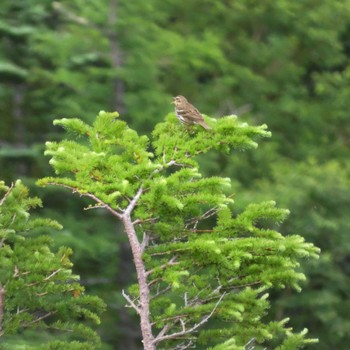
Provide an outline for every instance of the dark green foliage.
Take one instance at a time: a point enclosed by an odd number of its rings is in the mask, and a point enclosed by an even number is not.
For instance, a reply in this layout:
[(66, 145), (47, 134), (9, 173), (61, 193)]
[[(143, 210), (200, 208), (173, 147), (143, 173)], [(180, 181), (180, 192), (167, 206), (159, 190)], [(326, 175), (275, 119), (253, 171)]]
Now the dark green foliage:
[[(303, 269), (310, 278), (308, 283), (303, 286), (303, 293), (299, 295), (294, 295), (287, 291), (281, 294), (276, 310), (278, 314), (285, 312), (293, 316), (292, 323), (297, 327), (305, 326), (314, 334), (321, 330), (320, 345), (321, 349), (336, 348), (340, 341), (346, 343), (350, 341), (348, 331), (348, 315), (350, 311), (349, 294), (347, 287), (349, 283), (348, 254), (350, 248), (348, 235), (349, 229), (348, 209), (350, 205), (350, 180), (348, 165), (340, 166), (338, 162), (332, 161), (321, 165), (311, 160), (304, 164), (296, 164), (291, 167), (289, 163), (280, 163), (273, 166), (273, 184), (265, 179), (258, 181), (253, 191), (246, 191), (242, 206), (244, 202), (248, 203), (253, 199), (265, 198), (269, 195), (280, 199), (280, 205), (286, 205), (290, 203), (291, 216), (283, 223), (283, 229), (288, 232), (305, 232), (305, 236), (317, 244), (321, 249), (323, 253), (318, 263), (311, 263), (303, 264)], [(296, 307), (305, 311), (301, 313), (294, 309)], [(334, 337), (327, 337), (330, 330)], [(305, 212), (311, 213), (306, 218)], [(309, 314), (306, 321), (305, 312)], [(295, 190), (290, 192), (291, 186)], [(329, 252), (335, 252), (334, 256)]]
[[(1, 198), (0, 203), (0, 262), (1, 270), (0, 281), (2, 305), (0, 309), (0, 334), (4, 349), (15, 349), (22, 344), (30, 348), (51, 349), (56, 349), (59, 344), (66, 349), (78, 349), (99, 348), (99, 339), (96, 333), (90, 328), (89, 323), (100, 324), (98, 314), (105, 308), (103, 303), (98, 297), (84, 295), (84, 288), (78, 283), (79, 277), (72, 273), (72, 264), (69, 258), (72, 252), (70, 248), (62, 247), (56, 252), (51, 251), (52, 239), (46, 235), (52, 228), (61, 230), (61, 225), (54, 221), (48, 219), (32, 218), (29, 213), (31, 209), (41, 205), (40, 199), (29, 197), (27, 188), (18, 181), (10, 187), (0, 183)], [(46, 337), (30, 346), (31, 342), (28, 329), (45, 330)], [(58, 340), (51, 343), (49, 338)]]
[[(320, 338), (319, 349), (346, 348), (349, 343), (350, 328), (347, 319), (347, 258), (350, 249), (347, 242), (348, 204), (346, 200), (348, 172), (340, 171), (348, 161), (350, 132), (349, 125), (349, 54), (350, 0), (262, 1), (166, 0), (113, 0), (108, 2), (71, 0), (28, 0), (24, 1), (2, 0), (0, 7), (0, 161), (1, 177), (8, 181), (20, 177), (29, 185), (33, 185), (36, 178), (47, 175), (49, 170), (42, 153), (44, 139), (57, 140), (61, 136), (51, 124), (54, 118), (66, 115), (74, 115), (86, 121), (92, 120), (97, 109), (118, 110), (128, 122), (141, 133), (148, 132), (170, 111), (170, 96), (182, 93), (203, 112), (216, 116), (237, 113), (241, 119), (268, 124), (273, 136), (273, 140), (262, 144), (259, 152), (234, 153), (231, 158), (211, 153), (200, 160), (203, 174), (218, 174), (232, 178), (234, 182), (234, 192), (250, 199), (246, 202), (275, 199), (278, 204), (291, 209), (291, 215), (282, 226), (284, 233), (302, 232), (306, 239), (322, 247), (324, 263), (312, 265), (313, 276), (324, 276), (321, 289), (318, 279), (305, 288), (303, 295), (282, 294), (277, 314), (281, 319), (292, 313), (296, 328), (309, 327), (312, 336)], [(132, 278), (132, 274), (117, 273), (121, 263), (129, 260), (114, 252), (119, 248), (109, 243), (116, 237), (111, 228), (114, 224), (104, 213), (90, 211), (85, 221), (80, 220), (82, 201), (68, 201), (61, 192), (42, 191), (40, 195), (50, 213), (46, 215), (64, 223), (65, 231), (54, 241), (74, 247), (74, 264), (81, 275), (115, 280)], [(116, 343), (120, 342), (119, 333), (130, 334), (114, 318), (104, 332)], [(88, 285), (111, 299), (107, 302), (115, 307), (115, 300), (109, 292), (110, 284)], [(115, 43), (119, 46), (120, 64), (113, 61)], [(332, 179), (343, 188), (333, 190)], [(309, 190), (314, 186), (318, 187), (317, 195)], [(337, 170), (325, 170), (326, 163)], [(113, 4), (117, 4), (116, 12), (111, 11)], [(330, 175), (325, 179), (321, 176), (323, 172)], [(243, 203), (237, 201), (237, 207), (244, 207)], [(129, 331), (133, 324), (125, 322)], [(31, 192), (41, 192), (32, 186)], [(121, 83), (121, 90), (116, 89), (117, 83)]]
[[(267, 344), (273, 339), (278, 349), (295, 349), (311, 341), (304, 338), (306, 331), (298, 335), (285, 327), (286, 320), (268, 323), (264, 318), (270, 306), (268, 290), (272, 288), (283, 288), (290, 287), (300, 291), (300, 282), (306, 278), (298, 269), (300, 260), (308, 257), (317, 258), (319, 250), (298, 235), (284, 236), (276, 230), (278, 225), (284, 221), (289, 211), (276, 208), (274, 201), (250, 205), (238, 215), (232, 217), (231, 206), (234, 200), (226, 193), (230, 188), (230, 179), (217, 177), (205, 177), (200, 173), (196, 156), (214, 149), (225, 152), (235, 149), (248, 149), (257, 146), (256, 140), (270, 135), (265, 126), (253, 127), (241, 122), (234, 115), (216, 120), (207, 117), (208, 122), (214, 129), (208, 132), (198, 127), (186, 129), (178, 123), (174, 115), (170, 114), (165, 122), (156, 126), (151, 143), (146, 136), (139, 136), (113, 113), (100, 112), (94, 124), (90, 126), (77, 119), (62, 119), (55, 122), (75, 135), (76, 141), (47, 142), (46, 154), (52, 157), (50, 162), (58, 176), (41, 179), (39, 185), (59, 185), (90, 198), (96, 203), (95, 208), (105, 208), (117, 216), (123, 214), (131, 202), (137, 200), (132, 217), (138, 236), (145, 248), (143, 256), (150, 289), (150, 307), (154, 334), (162, 349), (174, 349), (178, 346), (191, 343), (201, 346), (217, 346), (212, 349), (240, 349), (253, 338), (259, 343)], [(140, 286), (136, 285), (129, 289), (133, 299), (137, 300)], [(182, 334), (184, 327), (193, 331)], [(154, 149), (154, 153), (149, 152), (149, 142)], [(141, 198), (136, 198), (141, 189)]]

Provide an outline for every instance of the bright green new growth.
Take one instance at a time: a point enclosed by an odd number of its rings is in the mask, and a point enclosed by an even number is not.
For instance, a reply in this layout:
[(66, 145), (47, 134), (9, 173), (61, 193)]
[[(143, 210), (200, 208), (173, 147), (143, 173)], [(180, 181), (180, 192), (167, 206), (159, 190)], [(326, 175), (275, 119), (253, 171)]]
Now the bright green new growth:
[[(165, 122), (157, 125), (150, 140), (145, 136), (140, 136), (119, 119), (116, 113), (101, 112), (92, 126), (77, 119), (57, 119), (54, 124), (63, 126), (76, 137), (76, 141), (47, 142), (46, 154), (51, 156), (50, 163), (58, 176), (39, 180), (40, 185), (59, 185), (92, 199), (97, 207), (105, 208), (123, 222), (130, 241), (133, 229), (137, 236), (135, 252), (139, 249), (142, 254), (143, 272), (135, 261), (139, 283), (130, 288), (130, 296), (124, 294), (128, 302), (140, 315), (142, 328), (143, 317), (148, 318), (152, 334), (145, 340), (147, 329), (143, 332), (145, 349), (155, 349), (159, 343), (162, 349), (174, 349), (178, 346), (196, 345), (197, 349), (209, 347), (216, 350), (241, 349), (248, 344), (262, 344), (279, 349), (295, 349), (313, 340), (305, 340), (306, 331), (296, 335), (285, 325), (287, 321), (268, 322), (263, 319), (269, 308), (267, 289), (291, 287), (299, 291), (301, 282), (306, 277), (298, 271), (300, 258), (317, 258), (319, 250), (298, 235), (285, 237), (274, 229), (288, 216), (288, 210), (278, 209), (273, 201), (250, 205), (240, 215), (233, 216), (231, 210), (230, 179), (218, 177), (202, 177), (196, 157), (213, 149), (226, 153), (234, 149), (243, 150), (257, 147), (256, 140), (270, 136), (265, 125), (256, 127), (241, 123), (235, 115), (216, 120), (206, 117), (206, 121), (214, 130), (207, 131), (198, 126), (188, 130), (180, 125), (173, 114), (169, 114)], [(142, 286), (142, 273), (147, 280), (146, 286)], [(149, 308), (150, 316), (144, 314)]]
[[(41, 205), (40, 199), (28, 197), (28, 189), (18, 180), (14, 186), (5, 186), (4, 182), (0, 182), (0, 264), (1, 268), (0, 279), (0, 334), (2, 349), (18, 349), (21, 345), (28, 349), (95, 349), (99, 348), (99, 339), (96, 333), (84, 321), (96, 324), (100, 322), (98, 315), (104, 308), (103, 301), (96, 297), (83, 295), (84, 289), (78, 282), (79, 277), (71, 273), (72, 264), (69, 259), (71, 249), (62, 247), (55, 253), (50, 248), (52, 241), (48, 236), (43, 235), (51, 229), (60, 229), (61, 225), (54, 221), (47, 219), (36, 219), (31, 217), (29, 213), (31, 209)], [(46, 335), (30, 344), (30, 338), (26, 337), (25, 331), (32, 329), (42, 329)], [(53, 341), (48, 343), (50, 336)]]

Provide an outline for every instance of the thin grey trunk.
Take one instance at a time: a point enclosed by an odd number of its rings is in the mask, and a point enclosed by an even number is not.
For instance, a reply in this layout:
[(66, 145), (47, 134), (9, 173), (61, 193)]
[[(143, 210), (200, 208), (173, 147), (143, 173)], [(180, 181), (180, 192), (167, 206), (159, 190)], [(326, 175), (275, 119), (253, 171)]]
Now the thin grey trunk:
[(149, 309), (150, 297), (150, 293), (147, 281), (147, 277), (144, 263), (142, 259), (142, 250), (141, 245), (138, 240), (132, 220), (129, 214), (125, 213), (122, 218), (123, 223), (130, 243), (134, 260), (137, 276), (138, 283), (140, 291), (139, 298), (139, 306), (138, 304), (139, 312), (141, 329), (143, 341), (144, 350), (155, 350), (154, 339), (151, 326)]

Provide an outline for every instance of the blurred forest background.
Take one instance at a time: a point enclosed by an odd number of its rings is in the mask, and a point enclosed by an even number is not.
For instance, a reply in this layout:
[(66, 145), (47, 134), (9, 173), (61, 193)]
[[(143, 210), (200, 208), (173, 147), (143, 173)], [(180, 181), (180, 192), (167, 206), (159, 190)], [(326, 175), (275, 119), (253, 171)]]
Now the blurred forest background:
[(35, 186), (36, 179), (52, 174), (47, 159), (43, 155), (44, 141), (61, 139), (61, 130), (52, 126), (53, 119), (60, 117), (78, 117), (90, 123), (99, 110), (118, 111), (127, 122), (141, 134), (150, 132), (172, 110), (171, 97), (182, 93), (205, 114), (219, 118), (224, 115), (237, 114), (240, 119), (255, 125), (266, 123), (272, 132), (272, 140), (261, 142), (257, 150), (224, 156), (212, 153), (201, 160), (207, 175), (215, 174), (233, 179), (237, 213), (248, 203), (273, 199), (279, 206), (291, 209), (291, 214), (280, 230), (285, 234), (298, 233), (322, 249), (321, 260), (302, 266), (308, 277), (301, 294), (287, 290), (280, 293), (274, 291), (273, 317), (279, 319), (290, 316), (294, 330), (310, 329), (310, 336), (321, 339), (316, 349), (347, 349), (350, 342), (350, 161), (350, 0), (306, 0), (302, 1), (272, 0), (66, 0), (1, 0), (0, 10), (0, 178), (8, 183), (20, 177), (31, 189), (31, 193), (43, 198), (44, 208), (38, 214), (56, 219), (65, 226), (63, 231), (54, 235), (57, 246), (64, 245), (74, 248), (75, 272), (81, 275), (82, 283), (90, 293), (98, 295), (108, 303), (108, 311), (104, 313), (100, 330), (105, 349), (134, 350), (139, 336), (137, 319), (124, 306), (120, 291), (134, 281), (135, 276), (127, 243), (120, 229), (108, 214), (97, 211), (82, 212), (85, 202), (57, 189), (40, 189)]

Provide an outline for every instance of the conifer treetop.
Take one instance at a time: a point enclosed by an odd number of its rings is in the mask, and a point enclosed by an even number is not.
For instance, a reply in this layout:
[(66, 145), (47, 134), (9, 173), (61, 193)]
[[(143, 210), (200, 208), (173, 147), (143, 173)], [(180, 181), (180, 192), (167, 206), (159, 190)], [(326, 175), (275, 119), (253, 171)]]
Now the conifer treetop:
[(57, 175), (39, 180), (41, 186), (54, 185), (62, 186), (91, 199), (93, 203), (88, 209), (103, 207), (122, 222), (132, 250), (138, 282), (123, 294), (128, 304), (139, 314), (144, 349), (153, 350), (160, 344), (162, 349), (183, 349), (193, 346), (209, 346), (213, 349), (242, 349), (248, 342), (265, 344), (278, 335), (280, 349), (291, 349), (290, 344), (302, 345), (314, 341), (305, 339), (305, 332), (294, 334), (286, 325), (287, 320), (265, 323), (263, 317), (269, 308), (268, 289), (291, 287), (298, 290), (305, 277), (298, 269), (300, 259), (318, 256), (319, 250), (298, 235), (284, 236), (275, 230), (288, 214), (288, 210), (278, 209), (273, 201), (249, 205), (240, 215), (232, 215), (233, 196), (230, 192), (230, 179), (217, 176), (205, 177), (200, 171), (198, 157), (212, 150), (228, 153), (257, 147), (257, 140), (271, 136), (266, 126), (250, 126), (233, 116), (216, 119), (203, 116), (213, 130), (207, 131), (198, 126), (187, 129), (179, 124), (174, 114), (169, 114), (164, 122), (156, 126), (151, 138), (140, 136), (119, 119), (117, 113), (100, 112), (92, 126), (77, 119), (59, 119), (54, 124), (64, 126), (74, 139), (46, 143), (46, 155), (51, 157), (50, 163)]

